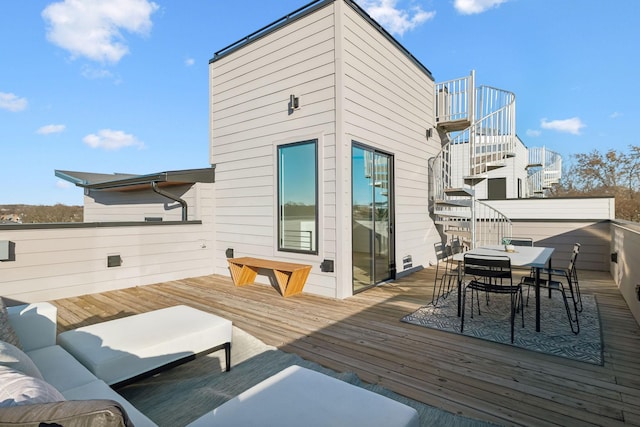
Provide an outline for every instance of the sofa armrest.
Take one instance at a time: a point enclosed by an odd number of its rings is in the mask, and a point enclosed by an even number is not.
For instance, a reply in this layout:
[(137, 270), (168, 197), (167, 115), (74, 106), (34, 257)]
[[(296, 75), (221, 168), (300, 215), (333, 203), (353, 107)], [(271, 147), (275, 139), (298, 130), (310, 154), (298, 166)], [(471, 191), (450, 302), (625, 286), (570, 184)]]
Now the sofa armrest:
[(38, 302), (29, 304), (7, 307), (10, 322), (19, 338), (23, 350), (28, 351), (54, 345), (56, 344), (57, 324), (57, 308), (52, 304), (45, 302)]

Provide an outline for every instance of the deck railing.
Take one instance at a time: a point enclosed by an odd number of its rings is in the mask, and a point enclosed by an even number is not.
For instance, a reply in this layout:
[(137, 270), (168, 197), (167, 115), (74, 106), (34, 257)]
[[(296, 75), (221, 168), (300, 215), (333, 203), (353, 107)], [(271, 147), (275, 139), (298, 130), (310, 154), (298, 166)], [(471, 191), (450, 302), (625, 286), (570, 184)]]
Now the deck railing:
[(475, 94), (473, 90), (474, 86), (474, 74), (460, 78), (447, 81), (436, 84), (436, 120), (441, 123), (462, 120), (466, 120), (473, 115), (472, 109), (474, 105), (473, 97)]
[(498, 210), (480, 201), (475, 201), (475, 207), (476, 217), (475, 246), (479, 246), (491, 244), (500, 244), (504, 236), (512, 236), (512, 223), (508, 217)]

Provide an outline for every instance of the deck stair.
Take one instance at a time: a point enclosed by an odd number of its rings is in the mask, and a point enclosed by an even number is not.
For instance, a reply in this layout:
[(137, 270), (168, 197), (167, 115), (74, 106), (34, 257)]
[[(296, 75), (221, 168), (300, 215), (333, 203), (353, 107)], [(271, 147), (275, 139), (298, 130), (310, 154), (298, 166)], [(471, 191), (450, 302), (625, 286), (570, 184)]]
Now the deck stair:
[(509, 219), (486, 204), (475, 199), (475, 187), (488, 178), (489, 172), (505, 166), (507, 159), (514, 156), (516, 140), (515, 125), (515, 96), (510, 92), (488, 86), (476, 87), (474, 70), (469, 76), (436, 84), (436, 128), (443, 143), (441, 151), (429, 162), (432, 183), (432, 213), (444, 234), (460, 237), (467, 246), (472, 248), (480, 244), (498, 243), (504, 235), (510, 235), (511, 225)]
[(529, 149), (529, 162), (527, 166), (528, 172), (527, 182), (529, 194), (535, 197), (545, 197), (548, 190), (552, 188), (555, 184), (559, 183), (562, 176), (562, 157), (556, 152), (549, 150), (544, 147), (535, 147)]

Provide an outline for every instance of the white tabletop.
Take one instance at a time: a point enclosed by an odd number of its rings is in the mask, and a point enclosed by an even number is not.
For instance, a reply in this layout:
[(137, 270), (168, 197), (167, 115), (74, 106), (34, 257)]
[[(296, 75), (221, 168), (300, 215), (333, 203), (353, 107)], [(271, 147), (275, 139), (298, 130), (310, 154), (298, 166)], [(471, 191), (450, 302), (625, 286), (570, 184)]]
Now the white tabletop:
[(463, 261), (466, 254), (476, 255), (497, 256), (509, 256), (512, 266), (543, 268), (545, 267), (555, 248), (545, 247), (515, 246), (515, 252), (507, 252), (503, 245), (486, 245), (461, 253), (455, 254), (453, 259), (457, 261)]

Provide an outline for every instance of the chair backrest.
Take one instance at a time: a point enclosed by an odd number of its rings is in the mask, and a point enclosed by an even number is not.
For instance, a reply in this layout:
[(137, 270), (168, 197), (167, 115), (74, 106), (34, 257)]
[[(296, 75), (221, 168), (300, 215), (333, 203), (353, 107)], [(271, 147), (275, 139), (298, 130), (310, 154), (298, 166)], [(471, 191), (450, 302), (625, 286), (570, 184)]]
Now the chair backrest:
[(444, 243), (440, 242), (436, 242), (434, 245), (435, 254), (436, 256), (436, 260), (438, 263), (443, 260), (448, 256), (446, 248)]
[(511, 279), (512, 275), (510, 258), (506, 256), (486, 256), (482, 255), (466, 254), (464, 257), (464, 271), (465, 275), (469, 275), (476, 278), (503, 279)]
[(529, 246), (533, 247), (534, 246), (533, 241), (533, 239), (528, 237), (503, 237), (502, 240), (502, 244), (510, 244), (516, 246)]
[(459, 238), (453, 238), (451, 242), (451, 255), (454, 255), (459, 253), (463, 251), (462, 245)]
[(570, 258), (570, 260), (568, 270), (572, 272), (573, 272), (575, 268), (575, 264), (577, 260), (577, 256), (578, 256), (581, 245), (580, 243), (575, 243), (574, 246), (572, 254)]

